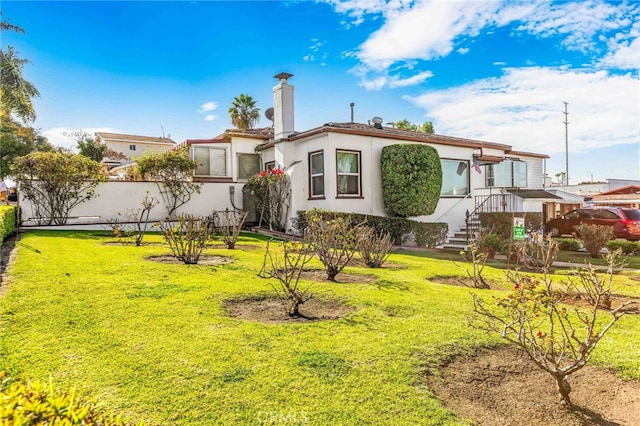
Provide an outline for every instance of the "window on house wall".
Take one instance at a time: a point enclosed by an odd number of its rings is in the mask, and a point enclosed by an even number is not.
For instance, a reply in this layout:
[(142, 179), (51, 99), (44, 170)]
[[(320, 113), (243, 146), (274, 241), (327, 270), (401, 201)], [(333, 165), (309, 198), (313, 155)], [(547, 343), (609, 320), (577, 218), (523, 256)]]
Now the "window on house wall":
[(463, 196), (469, 194), (469, 161), (465, 160), (441, 159), (442, 169), (442, 179), (441, 196)]
[(227, 176), (227, 172), (226, 149), (222, 148), (200, 147), (193, 147), (194, 159), (197, 164), (195, 175), (200, 176), (225, 177)]
[(130, 144), (129, 146), (129, 150), (134, 151), (136, 150), (136, 145), (134, 144)]
[(269, 161), (271, 162), (266, 162), (264, 165), (264, 169), (265, 171), (269, 171), (277, 167), (275, 161)]
[(523, 188), (527, 187), (527, 162), (516, 160), (505, 160), (500, 163), (487, 165), (486, 170), (486, 181), (487, 187), (518, 187)]
[(247, 179), (252, 176), (260, 172), (260, 156), (257, 154), (244, 153), (240, 153), (238, 156), (238, 179)]
[(324, 186), (324, 156), (323, 151), (318, 151), (309, 153), (309, 180), (310, 188), (309, 193), (310, 198), (317, 198), (324, 197), (325, 193)]
[(337, 193), (338, 197), (351, 196), (361, 196), (360, 163), (360, 159), (361, 155), (360, 151), (345, 151), (337, 150), (336, 155), (337, 183)]

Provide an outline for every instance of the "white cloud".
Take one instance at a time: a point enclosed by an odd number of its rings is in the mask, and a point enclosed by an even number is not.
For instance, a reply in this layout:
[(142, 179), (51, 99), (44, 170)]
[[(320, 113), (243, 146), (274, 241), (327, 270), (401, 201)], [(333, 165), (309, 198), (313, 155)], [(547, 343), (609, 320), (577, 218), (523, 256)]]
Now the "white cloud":
[(76, 151), (77, 149), (77, 141), (70, 137), (65, 136), (74, 132), (80, 130), (93, 136), (95, 132), (119, 133), (119, 131), (115, 129), (107, 127), (87, 128), (78, 129), (78, 128), (55, 127), (41, 131), (41, 134), (47, 138), (52, 145), (67, 148)]
[[(380, 28), (374, 32), (360, 45), (354, 55), (367, 71), (356, 70), (355, 74), (360, 75), (362, 85), (367, 88), (380, 89), (380, 77), (386, 76), (392, 66), (411, 60), (429, 61), (445, 57), (452, 53), (456, 44), (462, 39), (471, 39), (482, 33), (489, 34), (497, 27), (516, 24), (513, 35), (529, 34), (539, 38), (560, 37), (563, 48), (595, 55), (590, 66), (618, 67), (624, 69), (637, 69), (639, 51), (640, 3), (634, 2), (623, 3), (594, 0), (567, 2), (537, 2), (483, 1), (369, 0), (324, 0), (334, 6), (336, 12), (348, 15), (355, 20), (380, 19)], [(456, 51), (462, 55), (468, 52), (468, 48), (460, 48)]]
[(470, 50), (469, 48), (458, 48), (456, 52), (462, 55), (463, 55), (467, 54)]
[(214, 110), (218, 107), (218, 104), (216, 102), (210, 101), (205, 103), (197, 110), (197, 111), (203, 114)]
[(206, 115), (204, 118), (205, 121), (212, 121), (216, 119), (217, 117), (216, 115), (208, 114), (210, 115)]
[(551, 154), (564, 152), (564, 128), (563, 101), (569, 102), (569, 139), (571, 152), (628, 144), (638, 144), (638, 120), (640, 109), (639, 78), (630, 74), (613, 75), (604, 71), (578, 71), (565, 68), (532, 67), (519, 69), (509, 68), (502, 77), (479, 80), (455, 88), (428, 92), (415, 97), (406, 97), (409, 101), (425, 109), (429, 118), (433, 120), (438, 133), (509, 144), (520, 150)]
[(306, 62), (311, 62), (315, 61), (315, 56), (310, 54), (304, 56), (303, 59)]

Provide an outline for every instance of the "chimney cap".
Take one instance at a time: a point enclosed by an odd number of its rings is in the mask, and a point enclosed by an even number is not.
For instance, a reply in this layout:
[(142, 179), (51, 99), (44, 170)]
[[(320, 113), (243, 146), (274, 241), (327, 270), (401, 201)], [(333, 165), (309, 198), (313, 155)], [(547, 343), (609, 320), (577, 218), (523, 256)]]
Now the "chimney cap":
[(282, 72), (278, 74), (273, 77), (277, 79), (280, 81), (284, 80), (286, 82), (288, 79), (289, 78), (293, 76), (294, 75), (289, 73), (283, 72)]

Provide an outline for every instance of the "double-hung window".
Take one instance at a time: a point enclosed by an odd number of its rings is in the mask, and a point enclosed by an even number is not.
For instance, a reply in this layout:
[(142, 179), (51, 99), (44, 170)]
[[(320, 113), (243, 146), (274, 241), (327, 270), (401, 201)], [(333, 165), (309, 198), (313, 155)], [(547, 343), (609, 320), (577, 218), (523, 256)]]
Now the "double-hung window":
[(336, 150), (336, 157), (337, 185), (337, 197), (357, 197), (361, 196), (361, 155), (360, 151)]
[(219, 148), (195, 146), (193, 147), (194, 159), (197, 164), (195, 172), (195, 176), (222, 177), (227, 177), (227, 150), (224, 148)]
[(310, 186), (309, 195), (310, 198), (322, 198), (325, 196), (324, 181), (324, 155), (323, 151), (309, 152), (309, 188)]

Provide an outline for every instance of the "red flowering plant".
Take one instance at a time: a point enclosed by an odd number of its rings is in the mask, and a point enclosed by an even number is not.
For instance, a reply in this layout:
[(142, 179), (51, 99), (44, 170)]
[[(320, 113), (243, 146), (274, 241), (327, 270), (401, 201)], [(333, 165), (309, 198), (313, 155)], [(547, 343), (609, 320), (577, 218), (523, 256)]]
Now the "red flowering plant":
[[(473, 294), (473, 313), (469, 324), (488, 332), (496, 333), (525, 352), (535, 365), (547, 372), (555, 379), (556, 388), (564, 403), (571, 405), (569, 394), (572, 390), (566, 378), (580, 369), (590, 360), (593, 351), (602, 337), (624, 314), (623, 308), (633, 301), (628, 301), (613, 309), (603, 309), (603, 301), (609, 300), (611, 294), (614, 268), (618, 263), (620, 252), (615, 252), (607, 256), (608, 272), (606, 279), (591, 266), (575, 271), (575, 278), (571, 278), (563, 286), (555, 285), (549, 273), (549, 266), (544, 266), (541, 274), (527, 275), (514, 271), (507, 271), (507, 278), (513, 285), (513, 289), (505, 296), (494, 297), (494, 303), (485, 302), (478, 294)], [(569, 291), (583, 301), (587, 308), (571, 308), (566, 304)], [(554, 250), (548, 244), (536, 250)], [(532, 240), (529, 244), (544, 244)], [(608, 315), (608, 320), (601, 317)]]
[(285, 227), (290, 200), (291, 184), (289, 176), (281, 168), (275, 168), (268, 171), (262, 171), (249, 178), (248, 185), (250, 193), (259, 214), (259, 227), (264, 223), (267, 224), (270, 230), (284, 231)]

